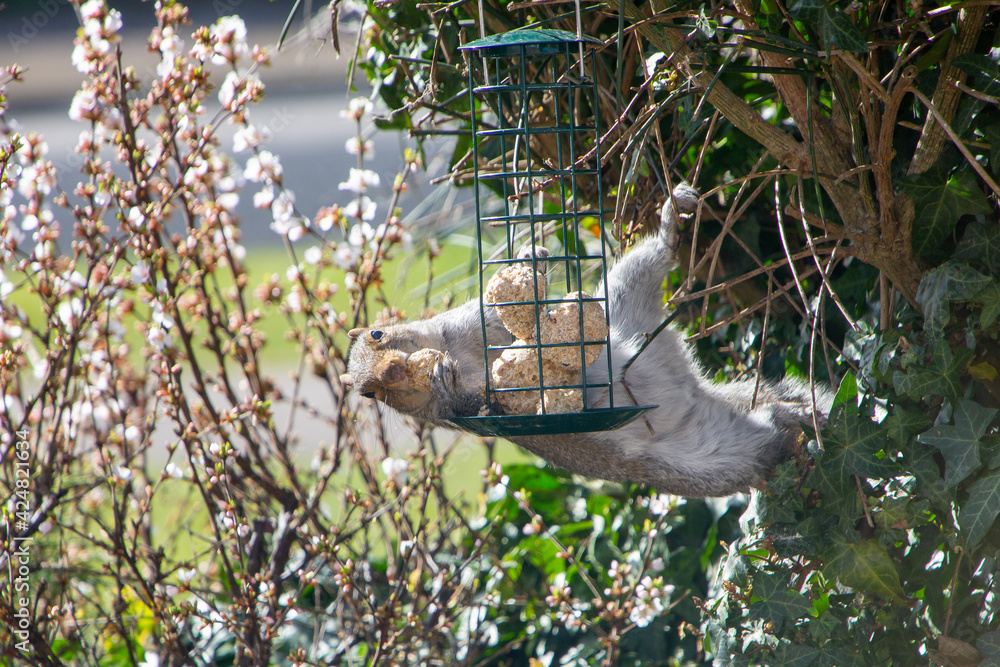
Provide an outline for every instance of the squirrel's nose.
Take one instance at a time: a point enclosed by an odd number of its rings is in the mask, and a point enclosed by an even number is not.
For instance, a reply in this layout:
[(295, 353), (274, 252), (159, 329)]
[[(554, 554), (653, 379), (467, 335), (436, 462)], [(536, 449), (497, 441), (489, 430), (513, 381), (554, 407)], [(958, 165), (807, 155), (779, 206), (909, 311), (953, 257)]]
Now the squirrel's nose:
[(382, 384), (387, 388), (396, 388), (408, 381), (408, 377), (407, 368), (405, 359), (396, 355), (388, 359), (381, 378)]

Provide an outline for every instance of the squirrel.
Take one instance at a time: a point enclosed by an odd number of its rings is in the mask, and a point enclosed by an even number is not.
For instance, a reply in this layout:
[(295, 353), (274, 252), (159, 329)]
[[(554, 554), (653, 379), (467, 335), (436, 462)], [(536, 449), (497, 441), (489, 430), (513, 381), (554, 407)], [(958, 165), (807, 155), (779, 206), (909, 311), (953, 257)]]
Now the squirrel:
[[(654, 337), (624, 378), (637, 404), (659, 406), (615, 431), (511, 437), (513, 442), (570, 472), (611, 481), (645, 483), (662, 492), (691, 497), (724, 496), (746, 491), (761, 482), (777, 463), (791, 455), (803, 422), (811, 422), (815, 406), (818, 423), (824, 423), (834, 397), (828, 388), (816, 386), (813, 392), (802, 382), (788, 378), (778, 383), (743, 381), (715, 383), (708, 379), (679, 332), (668, 326)], [(352, 330), (347, 371), (340, 380), (365, 397), (373, 398), (420, 421), (442, 426), (442, 418), (476, 415), (485, 404), (483, 339), (479, 299), (425, 320)], [(662, 287), (667, 273), (677, 261), (679, 214), (691, 214), (698, 207), (699, 192), (682, 183), (662, 207), (660, 231), (646, 236), (613, 264), (597, 295), (608, 294), (611, 357), (616, 395), (625, 395), (620, 369), (637, 353), (664, 317)], [(436, 362), (430, 377), (431, 394), (409, 387), (406, 358), (424, 347), (445, 352)], [(487, 345), (509, 346), (513, 339), (491, 307), (485, 310)], [(607, 382), (607, 350), (587, 370), (587, 382)], [(591, 407), (607, 407), (606, 395)]]

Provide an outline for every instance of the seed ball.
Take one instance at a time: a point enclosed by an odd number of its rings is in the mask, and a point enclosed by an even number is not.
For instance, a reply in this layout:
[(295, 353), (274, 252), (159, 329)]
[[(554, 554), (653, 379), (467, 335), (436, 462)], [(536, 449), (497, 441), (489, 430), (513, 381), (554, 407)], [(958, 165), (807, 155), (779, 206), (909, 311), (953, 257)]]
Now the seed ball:
[[(491, 369), (494, 388), (501, 389), (510, 389), (536, 387), (522, 391), (496, 392), (495, 396), (507, 414), (536, 414), (540, 407), (538, 364), (537, 352), (531, 341), (517, 340), (514, 347), (504, 350)], [(544, 386), (555, 386), (576, 383), (578, 373), (543, 362)]]
[[(572, 413), (581, 412), (583, 409), (583, 398), (581, 389), (553, 389), (544, 391), (544, 402), (545, 414)], [(542, 414), (541, 408), (538, 408), (538, 414)]]
[(415, 390), (426, 393), (431, 393), (430, 382), (431, 376), (435, 363), (445, 355), (436, 349), (426, 348), (410, 354), (407, 360), (407, 370), (409, 377), (409, 386)]
[[(543, 272), (532, 270), (531, 264), (511, 264), (503, 267), (490, 279), (484, 291), (484, 301), (488, 303), (498, 303), (524, 301), (541, 301), (546, 298), (545, 279)], [(536, 320), (534, 303), (517, 305), (495, 306), (498, 315), (506, 328), (518, 339), (526, 340), (534, 337)]]
[[(541, 321), (541, 340), (543, 344), (574, 342), (580, 342), (580, 323), (578, 295), (585, 299), (583, 303), (583, 314), (584, 356), (585, 366), (590, 366), (600, 355), (608, 335), (608, 327), (603, 310), (597, 301), (585, 301), (593, 297), (585, 292), (574, 292), (566, 295), (565, 299), (547, 311)], [(543, 348), (543, 359), (547, 362), (578, 371), (580, 367), (580, 345)]]

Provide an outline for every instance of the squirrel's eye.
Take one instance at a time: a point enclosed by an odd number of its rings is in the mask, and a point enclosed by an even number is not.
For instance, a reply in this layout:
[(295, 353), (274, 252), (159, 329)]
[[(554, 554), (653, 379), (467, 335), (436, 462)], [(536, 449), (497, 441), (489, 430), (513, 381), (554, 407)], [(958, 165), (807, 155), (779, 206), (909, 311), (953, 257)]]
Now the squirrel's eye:
[(364, 392), (362, 395), (363, 397), (371, 399), (375, 398), (375, 396), (374, 392)]
[(378, 341), (382, 339), (384, 332), (379, 330), (373, 330), (369, 333), (373, 340)]

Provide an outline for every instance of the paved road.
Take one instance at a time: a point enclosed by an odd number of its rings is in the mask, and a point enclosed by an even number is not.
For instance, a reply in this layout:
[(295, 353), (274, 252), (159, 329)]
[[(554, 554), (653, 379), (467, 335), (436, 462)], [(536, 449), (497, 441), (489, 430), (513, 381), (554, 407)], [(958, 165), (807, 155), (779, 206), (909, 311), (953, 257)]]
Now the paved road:
[[(299, 211), (310, 217), (322, 206), (348, 203), (350, 195), (337, 189), (357, 160), (345, 153), (345, 142), (356, 133), (354, 124), (339, 117), (352, 97), (371, 94), (360, 72), (354, 82), (360, 90), (348, 91), (348, 64), (356, 42), (349, 24), (342, 27), (341, 41), (343, 54), (339, 59), (330, 46), (320, 40), (321, 27), (314, 33), (303, 33), (303, 23), (298, 22), (299, 38), (274, 56), (273, 66), (259, 73), (266, 86), (265, 100), (251, 109), (253, 123), (270, 127), (274, 136), (266, 147), (281, 158), (286, 186), (295, 191)], [(54, 0), (33, 14), (13, 16), (8, 12), (0, 16), (0, 64), (18, 63), (29, 68), (25, 82), (8, 86), (9, 117), (18, 123), (19, 130), (43, 133), (50, 147), (50, 158), (60, 167), (60, 184), (69, 191), (76, 182), (78, 159), (73, 150), (83, 126), (70, 120), (66, 111), (83, 77), (69, 64), (77, 22), (73, 10), (62, 0)], [(218, 0), (212, 3), (192, 3), (194, 25), (210, 24), (220, 15), (239, 12), (247, 21), (250, 43), (274, 44), (290, 5), (251, 0)], [(152, 71), (160, 57), (146, 49), (148, 30), (153, 24), (151, 3), (111, 3), (122, 8), (124, 62), (136, 65), (138, 72)], [(375, 155), (366, 165), (381, 174), (383, 187), (372, 196), (381, 205), (376, 220), (383, 221), (393, 176), (402, 168), (403, 147), (414, 145), (413, 141), (400, 133), (375, 133)], [(254, 184), (248, 184), (240, 205), (245, 244), (251, 246), (275, 243), (276, 237), (269, 228), (270, 214), (251, 208)], [(431, 177), (447, 172), (447, 146), (441, 142), (428, 151), (428, 171), (415, 181), (403, 207), (408, 211), (436, 191), (428, 185)], [(233, 128), (227, 126), (219, 132), (227, 148)], [(236, 157), (246, 160), (246, 152)]]

